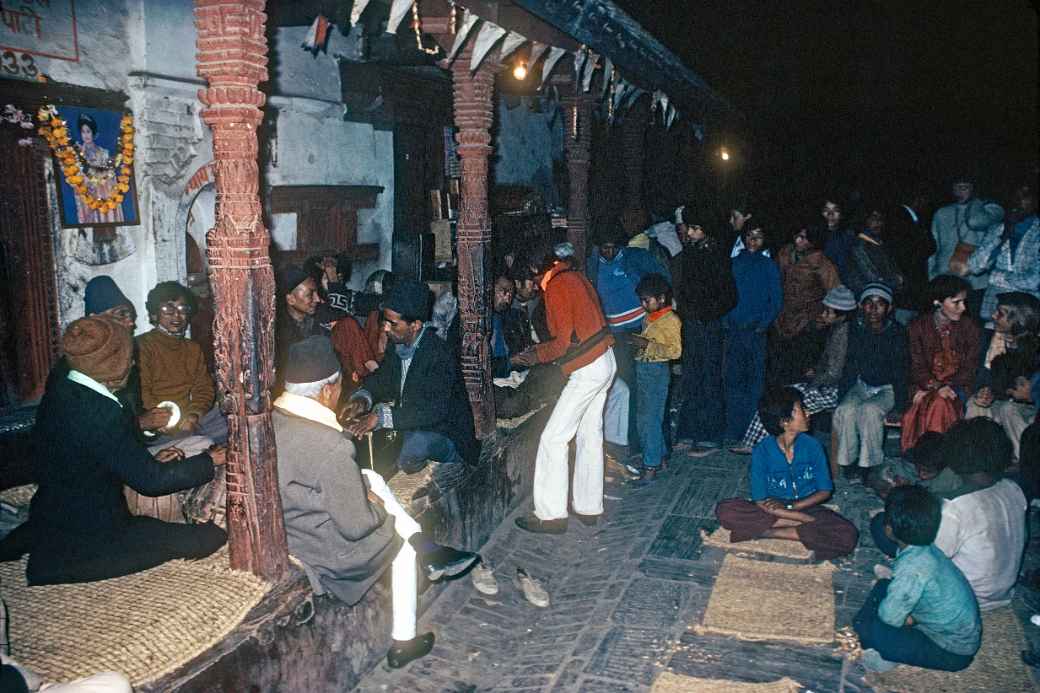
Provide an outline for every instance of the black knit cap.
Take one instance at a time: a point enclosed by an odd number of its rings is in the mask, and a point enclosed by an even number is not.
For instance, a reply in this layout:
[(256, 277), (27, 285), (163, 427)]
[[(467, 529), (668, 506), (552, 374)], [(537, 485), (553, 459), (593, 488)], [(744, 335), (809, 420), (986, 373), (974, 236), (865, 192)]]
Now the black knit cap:
[(342, 369), (329, 337), (322, 335), (313, 335), (301, 341), (293, 344), (289, 348), (289, 354), (285, 370), (285, 382), (296, 384), (317, 382), (328, 378)]
[(311, 276), (299, 266), (290, 264), (281, 268), (277, 275), (276, 279), (277, 289), (280, 296), (283, 296), (292, 292), (298, 285)]
[(427, 321), (430, 315), (431, 293), (426, 285), (413, 279), (398, 279), (390, 289), (384, 298), (383, 303), (384, 307), (402, 315), (405, 319)]

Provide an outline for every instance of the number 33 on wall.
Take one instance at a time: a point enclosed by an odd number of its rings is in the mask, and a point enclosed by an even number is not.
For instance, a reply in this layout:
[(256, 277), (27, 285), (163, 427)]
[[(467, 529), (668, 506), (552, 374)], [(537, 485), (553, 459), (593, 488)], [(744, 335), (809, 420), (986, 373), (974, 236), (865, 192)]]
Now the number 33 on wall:
[(13, 75), (35, 80), (40, 76), (39, 68), (36, 66), (32, 55), (28, 53), (21, 53), (20, 56), (10, 50), (6, 50), (0, 56), (0, 69), (4, 74)]

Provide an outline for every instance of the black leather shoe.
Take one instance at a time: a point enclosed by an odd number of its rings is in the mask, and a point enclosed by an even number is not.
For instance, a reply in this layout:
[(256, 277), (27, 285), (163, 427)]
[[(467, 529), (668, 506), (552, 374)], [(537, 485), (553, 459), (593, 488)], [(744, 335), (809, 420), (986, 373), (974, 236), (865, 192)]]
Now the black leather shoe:
[(410, 640), (402, 641), (394, 640), (392, 645), (387, 654), (387, 663), (390, 668), (395, 669), (403, 667), (412, 661), (426, 655), (431, 651), (434, 644), (435, 638), (433, 633), (424, 633)]
[(567, 527), (567, 518), (556, 519), (552, 520), (541, 520), (536, 516), (532, 514), (521, 517), (515, 519), (515, 525), (519, 528), (526, 531), (534, 533), (559, 534), (565, 534)]
[(593, 527), (598, 526), (601, 515), (596, 513), (595, 515), (576, 513), (576, 512), (572, 514), (584, 525), (588, 527)]
[(478, 553), (463, 551), (444, 546), (439, 546), (432, 551), (421, 554), (419, 559), (427, 579), (432, 582), (446, 578), (450, 579), (458, 576), (465, 572), (476, 562), (481, 559)]

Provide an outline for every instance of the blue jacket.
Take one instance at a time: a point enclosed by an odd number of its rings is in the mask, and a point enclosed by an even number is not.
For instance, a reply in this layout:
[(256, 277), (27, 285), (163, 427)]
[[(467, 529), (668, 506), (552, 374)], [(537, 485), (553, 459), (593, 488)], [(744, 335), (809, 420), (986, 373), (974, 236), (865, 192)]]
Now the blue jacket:
[[(645, 275), (653, 273), (661, 274), (671, 283), (670, 271), (649, 252), (641, 248), (631, 247), (621, 248), (614, 260), (608, 263), (600, 255), (598, 246), (594, 246), (586, 264), (586, 275), (599, 295), (605, 316), (612, 329), (638, 331), (642, 326), (643, 310), (634, 289)], [(601, 268), (610, 268), (613, 272), (612, 277), (622, 278), (631, 288), (630, 294), (627, 289), (608, 296), (604, 294), (599, 283)]]
[(795, 438), (793, 459), (789, 464), (774, 435), (767, 436), (754, 447), (749, 474), (751, 501), (759, 501), (772, 498), (794, 501), (809, 496), (821, 490), (828, 491), (833, 490), (827, 458), (820, 443), (810, 435), (802, 434)]
[(782, 306), (783, 295), (779, 269), (775, 262), (765, 255), (744, 250), (732, 261), (732, 270), (737, 290), (738, 300), (736, 307), (723, 317), (723, 325), (733, 329), (747, 329), (764, 330), (777, 318)]

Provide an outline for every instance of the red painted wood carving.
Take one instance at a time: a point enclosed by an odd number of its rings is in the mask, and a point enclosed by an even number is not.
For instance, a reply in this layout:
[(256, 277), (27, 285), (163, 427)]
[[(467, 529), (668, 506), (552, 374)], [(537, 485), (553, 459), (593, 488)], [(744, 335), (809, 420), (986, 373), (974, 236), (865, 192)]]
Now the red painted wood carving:
[(277, 457), (272, 423), (270, 392), (273, 382), (275, 291), (269, 255), (270, 236), (262, 221), (259, 185), (257, 132), (265, 99), (256, 84), (268, 79), (264, 0), (194, 0), (197, 35), (197, 73), (210, 85), (198, 93), (205, 107), (200, 116), (213, 132), (216, 223), (208, 233), (207, 248), (216, 307), (215, 350), (219, 385), (229, 425), (227, 517), (232, 566), (276, 581), (287, 571), (287, 549), (277, 477)]
[(574, 110), (577, 109), (577, 138), (569, 135), (565, 138), (566, 159), (569, 177), (568, 212), (567, 220), (568, 226), (567, 237), (575, 249), (575, 257), (580, 264), (584, 265), (586, 254), (589, 208), (588, 201), (588, 186), (591, 161), (592, 123), (592, 113), (594, 101), (590, 95), (584, 93), (577, 96), (563, 98), (562, 102), (567, 116), (567, 123), (574, 123)]
[(498, 61), (488, 56), (474, 73), (469, 70), (472, 47), (471, 43), (456, 59), (452, 66), (453, 83), (454, 115), (462, 171), (460, 208), (457, 228), (458, 284), (462, 336), (461, 357), (463, 374), (473, 411), (477, 436), (484, 439), (495, 431), (494, 400), (491, 387), (490, 342), (491, 268), (491, 222), (488, 210), (488, 183), (489, 157), (492, 152), (490, 128), (493, 120), (493, 93)]

